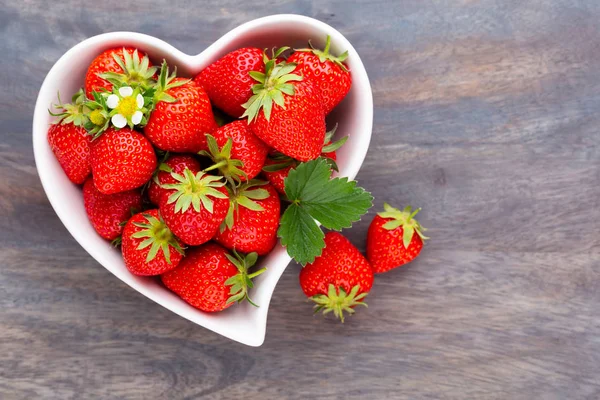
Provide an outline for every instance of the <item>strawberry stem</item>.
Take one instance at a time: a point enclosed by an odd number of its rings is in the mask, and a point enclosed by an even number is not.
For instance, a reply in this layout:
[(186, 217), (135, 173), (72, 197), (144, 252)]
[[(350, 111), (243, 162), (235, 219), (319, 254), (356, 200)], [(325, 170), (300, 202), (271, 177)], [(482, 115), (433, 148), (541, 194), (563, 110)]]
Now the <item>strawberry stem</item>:
[(213, 170), (218, 169), (228, 164), (228, 161), (226, 160), (222, 160), (203, 170), (203, 172), (207, 172)]
[(330, 35), (327, 35), (326, 39), (326, 43), (325, 47), (322, 52), (323, 52), (324, 55), (329, 55), (329, 52), (331, 43), (331, 39)]
[(266, 268), (263, 268), (253, 273), (248, 275), (249, 280), (250, 279), (252, 279), (257, 276), (258, 276), (266, 271)]

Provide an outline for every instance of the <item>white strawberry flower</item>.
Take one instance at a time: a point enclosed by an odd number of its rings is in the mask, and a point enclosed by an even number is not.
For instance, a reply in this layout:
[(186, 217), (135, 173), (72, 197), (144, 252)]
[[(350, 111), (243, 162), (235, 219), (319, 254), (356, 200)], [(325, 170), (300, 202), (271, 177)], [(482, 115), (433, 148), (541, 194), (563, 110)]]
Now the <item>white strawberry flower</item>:
[(118, 94), (114, 93), (109, 95), (106, 100), (106, 105), (111, 109), (117, 112), (111, 116), (111, 121), (114, 126), (121, 129), (127, 125), (134, 126), (140, 124), (143, 118), (143, 114), (142, 110), (144, 106), (144, 98), (139, 92), (135, 97), (133, 88), (125, 86), (118, 89)]

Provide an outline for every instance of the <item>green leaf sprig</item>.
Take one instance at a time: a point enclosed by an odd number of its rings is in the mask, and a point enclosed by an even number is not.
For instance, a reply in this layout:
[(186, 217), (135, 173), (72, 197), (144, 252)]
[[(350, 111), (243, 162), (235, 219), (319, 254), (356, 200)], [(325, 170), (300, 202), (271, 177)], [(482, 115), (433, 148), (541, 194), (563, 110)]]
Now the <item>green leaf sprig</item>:
[(373, 198), (371, 194), (346, 177), (331, 179), (331, 169), (327, 161), (321, 158), (309, 162), (301, 163), (294, 169), (290, 171), (285, 181), (285, 190), (287, 198), (291, 203), (287, 208), (281, 219), (278, 234), (289, 255), (301, 264), (312, 263), (316, 257), (320, 255), (325, 245), (323, 233), (319, 227), (319, 223), (328, 229), (339, 230), (349, 227), (363, 216), (372, 205)]

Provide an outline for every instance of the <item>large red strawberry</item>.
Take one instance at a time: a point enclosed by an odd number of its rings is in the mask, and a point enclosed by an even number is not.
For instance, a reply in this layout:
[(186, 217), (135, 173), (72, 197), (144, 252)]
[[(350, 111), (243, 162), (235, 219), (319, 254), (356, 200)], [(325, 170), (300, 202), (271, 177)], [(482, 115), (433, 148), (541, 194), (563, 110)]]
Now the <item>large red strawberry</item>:
[(153, 148), (149, 141), (140, 133), (128, 128), (119, 129), (109, 128), (91, 143), (90, 152), (90, 161), (95, 185), (102, 193), (107, 194), (122, 192), (142, 186), (151, 178), (157, 166), (157, 159)]
[(122, 47), (109, 49), (103, 52), (94, 59), (88, 68), (85, 78), (85, 90), (86, 94), (89, 99), (93, 98), (92, 91), (98, 92), (104, 89), (110, 92), (115, 84), (148, 89), (153, 83), (153, 79), (156, 73), (156, 67), (153, 67), (146, 54), (140, 55), (139, 51), (132, 47)]
[(296, 64), (283, 62), (278, 63), (273, 59), (266, 63), (265, 74), (254, 74), (250, 75), (259, 82), (253, 86), (253, 95), (245, 105), (246, 111), (243, 116), (248, 116), (250, 127), (253, 133), (271, 147), (284, 154), (300, 161), (308, 161), (316, 158), (320, 155), (326, 131), (324, 110), (318, 89), (309, 81), (304, 81), (301, 76), (295, 73)]
[[(298, 165), (298, 161), (290, 157), (276, 151), (272, 151), (265, 161), (265, 165), (263, 168), (263, 174), (268, 181), (272, 184), (279, 193), (285, 194), (285, 179), (288, 175), (290, 170), (294, 168)], [(331, 142), (337, 128), (337, 124), (332, 130), (326, 133), (324, 146), (321, 150), (321, 157), (326, 158), (333, 170), (338, 171), (336, 162), (337, 158), (336, 152), (347, 140), (347, 136), (335, 142)]]
[(125, 264), (129, 271), (136, 275), (146, 276), (159, 275), (173, 269), (178, 266), (184, 254), (181, 244), (164, 222), (158, 210), (154, 209), (136, 214), (128, 221), (123, 230), (121, 248)]
[(270, 252), (277, 242), (277, 231), (280, 219), (280, 202), (278, 194), (272, 186), (263, 182), (253, 180), (240, 186), (236, 191), (230, 193), (230, 208), (227, 216), (219, 231), (214, 239), (225, 247), (246, 253), (255, 252), (259, 255), (264, 255)]
[(204, 151), (199, 154), (208, 155), (213, 161), (214, 165), (206, 170), (217, 169), (230, 181), (247, 181), (259, 174), (264, 164), (269, 149), (265, 144), (252, 133), (245, 121), (238, 120), (221, 127), (207, 137), (208, 151)]
[(209, 243), (200, 247), (189, 250), (177, 268), (166, 273), (161, 276), (163, 283), (170, 289), (191, 305), (205, 312), (214, 312), (221, 311), (229, 307), (234, 303), (246, 300), (255, 305), (248, 297), (248, 292), (253, 286), (252, 279), (266, 270), (264, 268), (249, 275), (248, 269), (254, 265), (257, 259), (257, 253), (251, 253), (244, 257), (235, 252), (232, 256), (226, 249), (215, 243)]
[(72, 104), (62, 104), (59, 97), (59, 103), (53, 106), (60, 112), (54, 113), (49, 111), (51, 115), (58, 117), (49, 128), (47, 139), (49, 144), (59, 163), (67, 176), (73, 183), (82, 184), (91, 172), (89, 157), (90, 152), (89, 147), (91, 138), (83, 127), (86, 119), (82, 108), (85, 95), (82, 88), (72, 97)]
[(184, 243), (194, 246), (202, 244), (208, 241), (215, 235), (226, 216), (229, 208), (229, 201), (228, 192), (224, 187), (225, 183), (219, 177), (199, 172), (195, 174), (187, 168), (183, 174), (171, 173), (178, 183), (162, 185), (170, 191), (162, 196), (159, 202), (160, 212), (167, 225)]
[(370, 290), (374, 279), (373, 273), (368, 261), (344, 236), (337, 232), (328, 232), (325, 236), (325, 247), (322, 252), (321, 256), (317, 257), (314, 262), (305, 266), (301, 271), (299, 277), (300, 285), (306, 296), (316, 303), (315, 307), (317, 312), (321, 310), (325, 313), (333, 311), (336, 317), (344, 321), (344, 312), (354, 314), (354, 307), (358, 305), (366, 305), (363, 300)]
[(378, 213), (370, 224), (367, 237), (367, 257), (372, 265), (374, 273), (382, 273), (405, 264), (411, 261), (419, 255), (423, 246), (423, 240), (428, 239), (422, 232), (426, 230), (414, 218), (420, 210), (420, 208), (413, 211), (409, 205), (402, 211), (392, 207), (388, 204), (384, 202), (384, 212)]
[(175, 77), (175, 73), (168, 77), (168, 66), (163, 62), (157, 90), (156, 97), (158, 101), (144, 128), (144, 133), (156, 147), (165, 151), (194, 153), (207, 149), (206, 134), (215, 131), (218, 127), (213, 115), (210, 101), (204, 89), (193, 81)]
[(168, 191), (168, 190), (161, 187), (161, 185), (177, 183), (177, 179), (173, 178), (172, 173), (181, 174), (187, 169), (189, 169), (195, 174), (201, 170), (200, 163), (192, 155), (178, 154), (172, 155), (165, 161), (160, 164), (153, 178), (150, 182), (148, 189), (148, 195), (151, 202), (156, 205), (159, 205), (161, 196)]
[(297, 50), (288, 58), (288, 62), (297, 63), (298, 66), (294, 72), (302, 76), (306, 81), (310, 81), (318, 89), (323, 100), (324, 110), (326, 116), (336, 106), (340, 103), (350, 90), (352, 80), (350, 72), (343, 63), (348, 56), (348, 51), (337, 57), (329, 53), (331, 41), (330, 36), (327, 36), (325, 48), (321, 50), (313, 48), (309, 41), (310, 48)]
[(252, 87), (254, 83), (253, 79), (250, 77), (249, 72), (254, 71), (264, 74), (265, 68), (262, 49), (248, 47), (236, 50), (226, 55), (204, 69), (194, 80), (203, 86), (212, 102), (217, 107), (233, 117), (239, 118), (245, 111), (242, 105), (249, 100), (252, 95)]
[(83, 187), (83, 198), (86, 211), (92, 225), (99, 235), (108, 240), (114, 240), (122, 234), (124, 223), (131, 217), (133, 213), (142, 209), (142, 196), (139, 190), (133, 190), (112, 194), (102, 194), (96, 187), (91, 176), (85, 183)]

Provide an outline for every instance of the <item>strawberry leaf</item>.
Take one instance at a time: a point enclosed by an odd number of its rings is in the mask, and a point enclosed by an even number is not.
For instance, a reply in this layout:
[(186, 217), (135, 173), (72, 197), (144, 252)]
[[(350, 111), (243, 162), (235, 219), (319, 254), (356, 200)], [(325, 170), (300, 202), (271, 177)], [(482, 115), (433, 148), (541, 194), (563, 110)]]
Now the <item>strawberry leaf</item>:
[[(350, 227), (352, 223), (359, 220), (362, 215), (368, 211), (372, 204), (373, 197), (362, 188), (356, 186), (356, 181), (348, 181), (347, 177), (337, 178), (327, 181), (327, 184), (322, 186), (322, 191), (311, 190), (304, 190), (302, 204), (311, 215), (328, 229), (339, 230)], [(329, 165), (323, 160), (323, 163), (327, 168), (330, 175)]]
[(285, 191), (288, 198), (292, 203), (283, 214), (278, 235), (281, 239), (282, 244), (287, 247), (288, 254), (302, 264), (313, 261), (316, 256), (320, 255), (324, 245), (323, 234), (319, 228), (318, 223), (329, 229), (338, 230), (349, 227), (371, 208), (373, 198), (369, 192), (357, 186), (355, 181), (349, 181), (347, 177), (330, 179), (331, 170), (329, 165), (322, 157), (308, 162), (299, 164), (295, 169), (291, 170), (285, 181)]
[(304, 264), (314, 261), (315, 257), (320, 255), (325, 245), (323, 232), (319, 227), (316, 222), (304, 208), (297, 204), (291, 204), (286, 210), (280, 220), (280, 226), (278, 230), (278, 235), (281, 239), (281, 244), (286, 247), (288, 254), (298, 262)]

